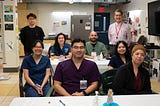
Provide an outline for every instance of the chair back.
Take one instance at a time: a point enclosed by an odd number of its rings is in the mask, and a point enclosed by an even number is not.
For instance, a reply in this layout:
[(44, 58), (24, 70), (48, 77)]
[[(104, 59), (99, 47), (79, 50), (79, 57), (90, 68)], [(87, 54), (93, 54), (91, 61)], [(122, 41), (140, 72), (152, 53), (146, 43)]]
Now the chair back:
[(19, 70), (19, 89), (20, 97), (24, 97), (23, 86), (24, 86), (23, 83), (23, 71), (20, 67)]
[[(25, 81), (24, 80), (23, 69), (21, 68), (19, 68), (19, 89), (20, 97), (25, 97), (25, 94), (23, 89)], [(48, 91), (46, 96), (48, 97), (54, 95), (52, 94), (54, 90), (54, 89), (52, 85), (53, 83), (52, 78), (53, 74), (53, 70), (51, 66), (51, 75), (49, 77), (48, 83), (49, 83), (51, 87), (50, 87), (49, 91)]]
[(101, 74), (101, 78), (102, 90), (103, 94), (107, 94), (108, 90), (108, 89), (112, 89), (112, 83), (117, 70), (118, 69), (110, 69), (112, 70), (108, 70)]

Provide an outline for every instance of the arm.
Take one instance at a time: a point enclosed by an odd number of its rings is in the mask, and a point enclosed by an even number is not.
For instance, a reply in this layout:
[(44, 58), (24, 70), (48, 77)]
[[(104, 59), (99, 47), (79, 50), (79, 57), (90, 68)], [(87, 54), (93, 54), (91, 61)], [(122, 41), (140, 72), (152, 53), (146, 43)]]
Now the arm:
[(109, 53), (109, 52), (104, 44), (103, 43), (102, 52), (104, 57), (107, 58), (110, 56)]
[(131, 31), (128, 25), (127, 30), (127, 37), (128, 45), (129, 47), (132, 40)]
[(20, 36), (21, 43), (24, 45), (25, 39), (24, 29), (21, 29), (19, 36)]
[(50, 75), (51, 75), (50, 71), (51, 72), (50, 68), (47, 68), (46, 70), (46, 74), (41, 85), (41, 88), (45, 87), (44, 86), (48, 81)]
[(35, 84), (34, 83), (29, 76), (29, 72), (28, 69), (23, 69), (24, 77), (27, 83), (33, 87), (35, 87)]
[(66, 96), (72, 96), (60, 85), (63, 84), (59, 81), (54, 80), (54, 87), (56, 92), (61, 95)]
[[(129, 71), (130, 70), (126, 70), (122, 69), (124, 70), (118, 70), (115, 76), (113, 83), (113, 92), (117, 95), (123, 95), (130, 94), (134, 94), (134, 92), (128, 89), (127, 90), (125, 86), (128, 86), (128, 83), (125, 81), (131, 80), (127, 78), (130, 77), (128, 78), (132, 77), (125, 72)], [(129, 83), (131, 83), (130, 81)], [(129, 77), (126, 77), (127, 76)]]
[(23, 69), (24, 75), (24, 77), (27, 83), (37, 90), (38, 94), (43, 95), (43, 92), (41, 87), (37, 86), (36, 85), (31, 79), (29, 76), (29, 74), (28, 69)]

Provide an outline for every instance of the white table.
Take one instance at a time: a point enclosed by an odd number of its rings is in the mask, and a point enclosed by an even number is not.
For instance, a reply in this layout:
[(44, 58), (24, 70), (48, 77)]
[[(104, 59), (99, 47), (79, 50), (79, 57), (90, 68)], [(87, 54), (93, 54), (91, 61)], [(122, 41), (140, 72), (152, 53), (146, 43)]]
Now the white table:
[[(65, 105), (66, 106), (95, 106), (94, 104), (95, 96), (70, 96), (66, 97), (27, 97), (20, 97), (14, 98), (10, 104), (10, 106), (64, 106), (58, 101), (61, 100)], [(114, 103), (115, 102), (119, 104), (119, 106), (160, 106), (160, 96), (159, 94), (155, 94), (153, 95), (129, 95), (113, 96)], [(107, 96), (99, 96), (98, 99), (98, 106), (102, 106), (102, 104), (106, 102), (107, 98)]]
[[(107, 70), (107, 67), (109, 63), (109, 60), (104, 59), (100, 60), (96, 60), (90, 59), (89, 60), (93, 61), (97, 64), (99, 71), (101, 74)], [(60, 61), (61, 61), (63, 60), (55, 59), (51, 60), (50, 58), (51, 62), (51, 63), (53, 70), (55, 70), (57, 65)]]

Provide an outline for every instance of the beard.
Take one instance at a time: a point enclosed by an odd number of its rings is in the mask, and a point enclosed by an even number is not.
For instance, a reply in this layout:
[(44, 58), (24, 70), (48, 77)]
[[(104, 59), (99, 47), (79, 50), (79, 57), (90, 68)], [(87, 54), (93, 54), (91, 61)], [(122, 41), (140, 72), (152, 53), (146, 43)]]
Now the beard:
[(92, 42), (97, 42), (97, 39), (93, 38), (89, 40)]

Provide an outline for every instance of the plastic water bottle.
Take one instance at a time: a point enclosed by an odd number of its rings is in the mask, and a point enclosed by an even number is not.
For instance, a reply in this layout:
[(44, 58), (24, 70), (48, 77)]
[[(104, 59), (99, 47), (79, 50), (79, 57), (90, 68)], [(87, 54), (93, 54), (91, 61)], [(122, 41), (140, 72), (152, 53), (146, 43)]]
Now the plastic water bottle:
[(98, 91), (95, 91), (95, 95), (96, 93), (93, 103), (94, 101), (93, 106), (98, 106)]
[(103, 53), (101, 51), (100, 56), (100, 60), (104, 59), (103, 58)]

